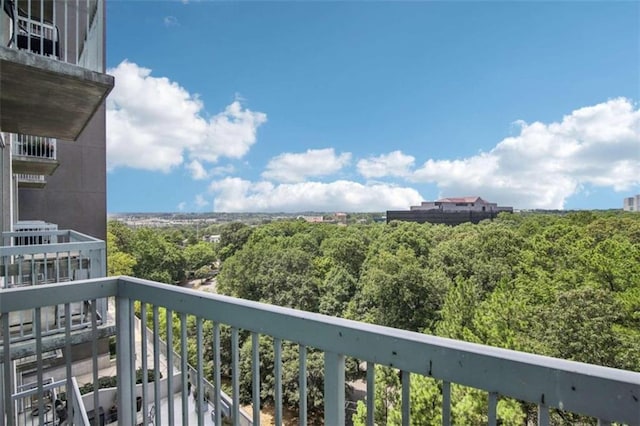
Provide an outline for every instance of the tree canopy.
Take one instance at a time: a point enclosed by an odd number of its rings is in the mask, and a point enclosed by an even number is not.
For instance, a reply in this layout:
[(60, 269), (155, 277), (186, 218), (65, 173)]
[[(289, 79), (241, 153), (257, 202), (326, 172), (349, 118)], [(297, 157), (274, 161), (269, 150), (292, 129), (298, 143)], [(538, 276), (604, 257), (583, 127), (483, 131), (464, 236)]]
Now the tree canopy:
[[(130, 230), (119, 225), (109, 226), (109, 273), (126, 273), (167, 282), (178, 282), (185, 269), (196, 269), (217, 259), (222, 261), (216, 289), (222, 294), (424, 333), (636, 371), (640, 371), (640, 215), (617, 212), (580, 212), (561, 215), (545, 214), (501, 214), (496, 220), (457, 226), (405, 223), (351, 225), (347, 227), (290, 220), (250, 227), (242, 224), (222, 225), (220, 244), (192, 243), (183, 248), (157, 230), (145, 229)], [(415, 424), (439, 423), (438, 406), (441, 396), (438, 383), (428, 378), (411, 377), (412, 404), (416, 409)], [(486, 423), (486, 393), (456, 386), (452, 388), (452, 415), (458, 424)], [(375, 396), (378, 424), (396, 424), (399, 419), (399, 385), (397, 371), (380, 369), (378, 380), (385, 384)], [(297, 344), (285, 341), (283, 348), (285, 404), (294, 410), (297, 403)], [(521, 424), (536, 419), (533, 407), (502, 398), (497, 409), (504, 424)], [(271, 400), (268, 388), (273, 360), (273, 340), (263, 336), (260, 340), (264, 402)], [(241, 333), (242, 360), (250, 350), (250, 333)], [(320, 407), (322, 386), (312, 391), (309, 407)], [(316, 352), (311, 351), (308, 359), (311, 377), (322, 373), (316, 370)], [(241, 388), (246, 397), (250, 375), (245, 374)], [(355, 416), (356, 424), (365, 417), (362, 405)], [(352, 367), (350, 375), (363, 375)], [(242, 364), (245, 373), (250, 364)], [(562, 416), (554, 417), (561, 424)]]

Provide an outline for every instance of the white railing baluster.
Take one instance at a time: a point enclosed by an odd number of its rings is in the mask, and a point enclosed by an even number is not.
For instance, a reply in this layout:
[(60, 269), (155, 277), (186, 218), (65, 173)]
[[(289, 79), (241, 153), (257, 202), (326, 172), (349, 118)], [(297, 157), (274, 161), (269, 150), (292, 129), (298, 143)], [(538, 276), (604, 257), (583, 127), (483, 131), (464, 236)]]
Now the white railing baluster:
[(182, 390), (181, 400), (182, 406), (182, 425), (189, 425), (188, 416), (188, 401), (191, 382), (187, 361), (188, 361), (187, 346), (187, 316), (184, 312), (180, 312), (180, 346), (181, 368)]
[(35, 338), (36, 350), (37, 376), (37, 389), (38, 402), (39, 424), (43, 426), (44, 422), (43, 420), (45, 416), (44, 403), (43, 374), (42, 345), (41, 314), (41, 308), (39, 307), (35, 309), (34, 316)]
[(69, 29), (68, 22), (68, 4), (69, 0), (63, 0), (64, 2), (64, 61), (69, 63), (68, 58), (68, 50), (69, 52), (68, 43), (68, 33)]
[(497, 426), (497, 397), (498, 396), (496, 392), (489, 392), (488, 397), (488, 426)]
[(203, 342), (203, 321), (201, 317), (196, 317), (196, 335), (197, 357), (197, 392), (196, 409), (198, 413), (198, 426), (203, 426), (204, 422), (203, 411), (202, 409), (204, 401), (203, 360), (203, 352), (202, 348)]
[(10, 424), (13, 423), (14, 415), (14, 404), (12, 403), (11, 392), (10, 390), (14, 389), (13, 372), (13, 365), (10, 352), (10, 322), (9, 313), (4, 313), (0, 318), (2, 322), (3, 334), (3, 367), (4, 389), (8, 390), (4, 395), (4, 400), (5, 414)]
[(302, 426), (307, 424), (307, 348), (303, 345), (299, 345), (299, 414), (299, 424)]
[[(160, 334), (159, 329), (159, 308), (157, 304), (153, 304), (153, 347), (154, 369), (154, 397), (153, 401), (155, 408), (155, 414), (154, 423), (162, 424), (161, 415), (161, 395), (160, 378), (161, 374), (160, 355), (160, 345), (159, 338)], [(199, 346), (202, 342), (198, 342)]]
[(451, 426), (451, 384), (447, 381), (443, 381), (442, 386), (442, 426)]
[(87, 47), (88, 37), (89, 37), (90, 17), (90, 13), (89, 0), (86, 0), (86, 15), (85, 32), (83, 46), (82, 50), (84, 51)]
[(282, 395), (282, 340), (275, 337), (273, 342), (274, 348), (274, 376), (275, 381), (274, 385), (275, 415), (275, 422), (278, 426), (282, 424), (282, 402), (283, 404)]
[(240, 377), (239, 354), (239, 332), (237, 328), (231, 328), (231, 345), (232, 367), (232, 396), (233, 400), (232, 409), (232, 419), (234, 426), (239, 426), (239, 405), (240, 396), (239, 392), (240, 386)]
[(97, 326), (97, 320), (96, 299), (92, 299), (90, 302), (91, 309), (92, 351), (92, 366), (94, 389), (93, 397), (95, 418), (96, 424), (99, 424), (99, 418), (98, 407), (100, 406), (99, 399), (99, 391), (98, 368), (98, 349)]
[(57, 22), (58, 24), (57, 15), (57, 3), (59, 2), (53, 1), (52, 4), (53, 24), (53, 28), (52, 33), (53, 31), (54, 37), (52, 37), (52, 40), (55, 36), (55, 38), (53, 41), (53, 50), (54, 56), (58, 58), (58, 60), (60, 56), (59, 49), (59, 35), (57, 29)]
[(374, 426), (375, 420), (375, 363), (371, 362), (366, 362), (366, 384), (367, 394), (366, 399), (367, 413), (367, 417), (366, 422), (367, 426)]
[(116, 316), (117, 332), (116, 336), (117, 354), (116, 360), (118, 375), (118, 418), (122, 420), (123, 424), (136, 424), (135, 419), (135, 411), (132, 404), (135, 402), (135, 371), (131, 367), (132, 350), (131, 346), (130, 323), (132, 320), (131, 316), (129, 299), (118, 296), (116, 299)]
[(56, 278), (56, 282), (60, 282), (60, 268), (59, 261), (60, 263), (59, 253), (60, 252), (56, 251), (55, 256), (55, 262)]
[(140, 302), (140, 333), (141, 339), (140, 344), (141, 348), (141, 352), (140, 356), (141, 360), (141, 368), (142, 386), (141, 390), (142, 406), (146, 415), (149, 406), (148, 383), (148, 353), (147, 320), (147, 304), (141, 301)]
[(214, 385), (215, 389), (214, 396), (214, 402), (215, 422), (216, 426), (221, 425), (222, 418), (221, 413), (222, 408), (221, 401), (221, 365), (220, 342), (220, 327), (219, 323), (213, 323), (214, 357)]
[(402, 426), (409, 426), (410, 422), (410, 405), (411, 407), (410, 398), (410, 373), (406, 371), (402, 371), (401, 375), (402, 385)]
[(324, 425), (345, 425), (345, 357), (346, 356), (328, 351), (324, 353)]
[(251, 334), (252, 342), (252, 398), (253, 418), (254, 424), (260, 424), (260, 412), (261, 404), (260, 391), (261, 387), (260, 378), (260, 359), (259, 334), (254, 332)]
[(76, 0), (75, 11), (76, 11), (75, 22), (75, 60), (74, 64), (78, 64), (79, 62), (79, 25), (80, 27), (79, 20), (79, 0)]
[(45, 55), (45, 33), (44, 28), (45, 30), (44, 21), (44, 0), (39, 0), (40, 2), (40, 22), (39, 26), (40, 34), (39, 33), (40, 39), (40, 55)]
[(72, 365), (71, 332), (71, 303), (65, 303), (64, 306), (65, 330), (65, 358), (66, 380), (67, 413), (68, 418), (71, 418), (72, 412), (74, 393), (71, 391), (73, 387), (72, 378)]
[[(27, 51), (31, 52), (32, 26), (31, 4), (31, 0), (27, 0), (27, 9), (28, 7), (27, 16), (26, 32), (27, 42)], [(18, 14), (15, 15), (15, 20), (18, 20)], [(17, 38), (18, 33), (15, 33)], [(17, 44), (17, 40), (16, 38), (16, 42)]]
[(174, 392), (173, 391), (173, 316), (172, 309), (166, 309), (166, 325), (167, 329), (166, 333), (167, 337), (166, 343), (167, 347), (167, 354), (166, 358), (167, 364), (167, 385), (168, 407), (168, 421), (170, 425), (175, 424), (175, 419), (173, 399)]

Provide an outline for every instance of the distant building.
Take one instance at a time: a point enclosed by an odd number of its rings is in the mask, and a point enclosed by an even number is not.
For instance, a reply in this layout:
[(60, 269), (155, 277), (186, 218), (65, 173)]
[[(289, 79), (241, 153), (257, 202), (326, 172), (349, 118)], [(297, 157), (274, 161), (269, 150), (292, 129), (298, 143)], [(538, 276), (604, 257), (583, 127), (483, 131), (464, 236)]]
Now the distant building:
[(221, 238), (221, 235), (217, 234), (218, 235), (212, 235), (204, 236), (202, 237), (203, 241), (211, 243), (219, 243)]
[(486, 219), (493, 219), (501, 212), (513, 212), (513, 207), (499, 206), (495, 203), (490, 203), (478, 196), (462, 197), (445, 198), (435, 201), (424, 201), (418, 206), (411, 206), (410, 210), (400, 211), (387, 211), (386, 219), (387, 223), (393, 220), (409, 221), (421, 223), (430, 222), (428, 223), (455, 225), (467, 222), (476, 223)]
[(623, 210), (625, 211), (636, 212), (640, 212), (640, 194), (637, 194), (637, 195), (630, 197), (625, 198), (624, 201)]
[(305, 220), (306, 222), (313, 223), (322, 223), (325, 221), (324, 220), (323, 216), (299, 216), (296, 218)]
[(347, 223), (347, 213), (341, 212), (336, 212), (334, 215), (334, 219), (336, 223), (346, 225)]
[(445, 198), (435, 201), (423, 201), (420, 206), (411, 206), (409, 210), (437, 210), (445, 212), (465, 212), (469, 211), (482, 212), (499, 212), (504, 211), (513, 212), (513, 207), (506, 207), (498, 206), (497, 203), (491, 203), (484, 200), (478, 196), (473, 196), (469, 197), (461, 197)]

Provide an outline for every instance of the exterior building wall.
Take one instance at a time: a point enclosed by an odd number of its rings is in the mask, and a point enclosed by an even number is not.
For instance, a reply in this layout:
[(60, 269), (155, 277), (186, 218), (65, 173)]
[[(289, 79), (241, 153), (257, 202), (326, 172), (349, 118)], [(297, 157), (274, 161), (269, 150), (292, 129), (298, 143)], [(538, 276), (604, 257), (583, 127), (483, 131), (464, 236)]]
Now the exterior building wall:
[(19, 220), (41, 220), (58, 224), (59, 229), (72, 229), (100, 239), (106, 239), (106, 139), (105, 135), (106, 127), (105, 107), (103, 105), (92, 119), (76, 142), (58, 140), (57, 146), (60, 165), (53, 175), (47, 178), (47, 185), (41, 189), (19, 189)]

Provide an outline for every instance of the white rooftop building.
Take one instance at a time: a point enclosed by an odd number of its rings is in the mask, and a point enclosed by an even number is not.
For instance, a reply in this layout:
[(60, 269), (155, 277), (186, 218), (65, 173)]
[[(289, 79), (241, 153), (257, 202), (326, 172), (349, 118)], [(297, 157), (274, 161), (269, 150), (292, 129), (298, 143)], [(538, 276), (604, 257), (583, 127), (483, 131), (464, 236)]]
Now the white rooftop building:
[(467, 197), (457, 197), (445, 198), (435, 201), (424, 201), (418, 206), (411, 206), (409, 210), (438, 210), (446, 212), (462, 212), (466, 211), (487, 212), (513, 211), (513, 207), (499, 206), (495, 203), (490, 203), (478, 196), (469, 196)]

